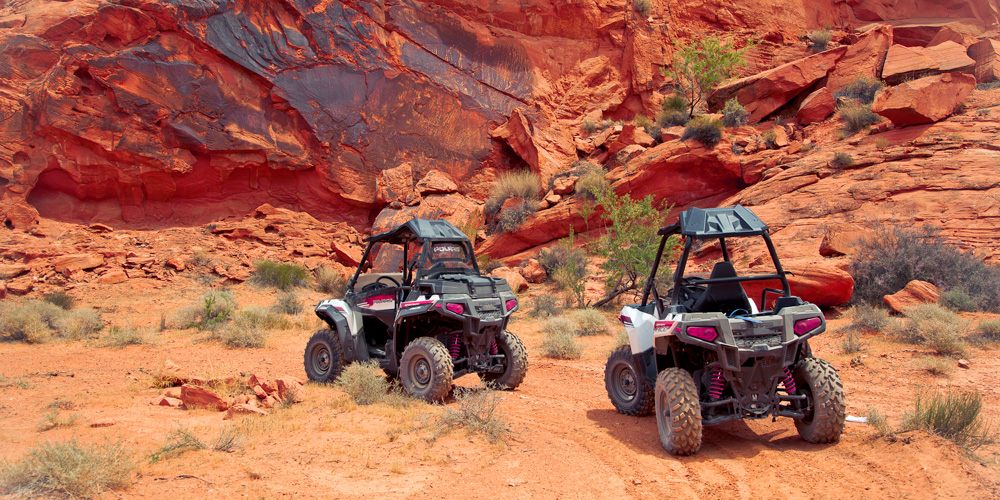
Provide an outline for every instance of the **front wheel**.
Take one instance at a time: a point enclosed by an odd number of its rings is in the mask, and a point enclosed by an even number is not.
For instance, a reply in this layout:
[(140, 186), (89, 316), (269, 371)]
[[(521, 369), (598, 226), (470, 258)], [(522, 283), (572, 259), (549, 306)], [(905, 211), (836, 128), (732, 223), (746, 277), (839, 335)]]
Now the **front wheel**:
[(504, 357), (502, 364), (504, 369), (501, 373), (479, 373), (480, 378), (483, 382), (501, 390), (513, 390), (521, 384), (525, 377), (528, 366), (528, 362), (526, 350), (521, 340), (514, 334), (505, 330), (496, 335), (496, 343), (499, 351)]
[(414, 340), (406, 346), (401, 359), (399, 373), (401, 383), (403, 388), (410, 396), (433, 402), (443, 400), (448, 394), (451, 388), (454, 371), (454, 366), (448, 350), (443, 343), (432, 337), (421, 337)]
[(652, 412), (654, 404), (654, 388), (645, 381), (640, 370), (635, 364), (630, 346), (624, 345), (614, 350), (607, 361), (605, 372), (605, 385), (609, 398), (617, 411), (625, 415), (640, 416), (647, 415)]
[(801, 437), (806, 441), (812, 443), (831, 443), (839, 440), (844, 428), (846, 415), (845, 400), (842, 382), (833, 366), (824, 360), (816, 358), (805, 358), (795, 365), (792, 374), (798, 393), (805, 395), (808, 400), (804, 418), (795, 420), (795, 425)]
[(304, 367), (309, 380), (322, 383), (330, 382), (338, 377), (346, 365), (343, 349), (337, 332), (327, 329), (316, 331), (307, 344), (304, 355)]
[(702, 419), (698, 394), (693, 378), (687, 371), (679, 368), (666, 368), (658, 375), (655, 387), (655, 410), (660, 441), (663, 448), (671, 454), (684, 456), (693, 454), (700, 449), (702, 442)]

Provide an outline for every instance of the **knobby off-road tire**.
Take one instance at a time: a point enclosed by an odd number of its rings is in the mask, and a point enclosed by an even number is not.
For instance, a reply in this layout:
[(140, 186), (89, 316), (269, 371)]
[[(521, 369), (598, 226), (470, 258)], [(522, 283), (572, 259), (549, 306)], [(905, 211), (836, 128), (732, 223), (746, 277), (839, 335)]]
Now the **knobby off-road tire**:
[(818, 358), (804, 358), (794, 366), (792, 373), (798, 392), (807, 396), (808, 406), (805, 418), (794, 421), (799, 434), (806, 441), (812, 443), (831, 443), (839, 440), (844, 428), (846, 413), (843, 386), (838, 374), (830, 363)]
[(647, 383), (635, 363), (630, 346), (626, 345), (614, 349), (607, 362), (605, 372), (605, 385), (609, 398), (617, 411), (623, 414), (635, 416), (644, 416), (650, 414), (654, 407), (654, 387)]
[(504, 355), (504, 371), (500, 373), (479, 373), (480, 379), (484, 382), (499, 390), (513, 390), (521, 384), (527, 372), (528, 362), (526, 350), (521, 340), (514, 334), (505, 330), (496, 335), (496, 341), (499, 352)]
[(660, 440), (663, 448), (671, 454), (684, 456), (693, 454), (700, 449), (702, 442), (702, 419), (698, 393), (692, 376), (685, 370), (678, 368), (667, 368), (659, 373), (655, 387), (655, 411)]
[(337, 332), (329, 329), (324, 329), (316, 332), (307, 344), (304, 355), (304, 367), (309, 380), (322, 383), (331, 382), (337, 378), (343, 370), (347, 363), (341, 343)]
[(444, 399), (451, 389), (454, 372), (454, 365), (448, 350), (443, 343), (432, 337), (419, 337), (406, 346), (401, 359), (399, 373), (401, 383), (404, 389), (410, 396), (430, 401), (439, 401)]

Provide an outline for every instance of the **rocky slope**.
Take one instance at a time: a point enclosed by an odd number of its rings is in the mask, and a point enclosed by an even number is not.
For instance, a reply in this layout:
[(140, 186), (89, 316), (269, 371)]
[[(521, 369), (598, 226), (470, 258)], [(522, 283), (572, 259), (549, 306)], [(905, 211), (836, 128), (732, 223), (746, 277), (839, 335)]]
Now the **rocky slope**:
[[(582, 157), (603, 164), (617, 192), (654, 196), (679, 208), (738, 202), (756, 207), (786, 244), (798, 287), (822, 304), (842, 303), (851, 292), (842, 252), (819, 251), (842, 224), (868, 218), (910, 220), (945, 221), (946, 235), (973, 249), (995, 248), (987, 219), (994, 186), (987, 173), (995, 124), (989, 102), (939, 125), (907, 126), (906, 116), (875, 126), (890, 145), (873, 146), (877, 136), (842, 141), (836, 137), (832, 94), (861, 75), (880, 77), (885, 66), (902, 75), (971, 74), (987, 80), (998, 55), (990, 36), (1000, 17), (997, 0), (945, 1), (825, 0), (790, 10), (785, 3), (688, 0), (655, 4), (645, 16), (623, 1), (477, 3), (454, 0), (366, 2), (141, 0), (46, 2), (8, 2), (0, 11), (0, 213), (7, 227), (32, 233), (5, 233), (5, 265), (54, 270), (52, 262), (19, 250), (29, 240), (54, 234), (41, 219), (131, 229), (196, 226), (235, 215), (234, 224), (253, 224), (255, 209), (264, 204), (307, 213), (316, 236), (305, 243), (275, 241), (267, 228), (233, 228), (230, 238), (272, 245), (294, 258), (332, 258), (350, 266), (359, 236), (412, 215), (448, 218), (459, 224), (484, 225), (481, 204), (498, 172), (528, 166), (548, 181)], [(757, 39), (742, 77), (720, 87), (711, 103), (734, 97), (748, 107), (756, 124), (729, 131), (719, 145), (709, 150), (667, 129), (656, 141), (627, 124), (591, 136), (579, 129), (584, 120), (623, 119), (656, 114), (665, 82), (659, 68), (671, 60), (674, 42), (716, 33), (740, 45)], [(600, 221), (598, 212), (584, 222), (571, 186), (560, 194), (550, 192), (544, 207), (515, 232), (489, 236), (481, 249), (514, 265), (570, 230), (585, 231)], [(831, 49), (813, 56), (802, 36), (824, 24), (835, 28)], [(129, 254), (116, 246), (97, 253), (116, 262), (99, 272), (127, 272)], [(849, 169), (831, 167), (830, 156), (838, 149), (860, 156)], [(896, 93), (918, 102), (920, 90), (905, 82)], [(961, 201), (943, 217), (934, 207), (957, 198)], [(761, 148), (759, 139), (772, 129), (777, 143)], [(769, 122), (774, 116), (790, 117), (780, 126)]]

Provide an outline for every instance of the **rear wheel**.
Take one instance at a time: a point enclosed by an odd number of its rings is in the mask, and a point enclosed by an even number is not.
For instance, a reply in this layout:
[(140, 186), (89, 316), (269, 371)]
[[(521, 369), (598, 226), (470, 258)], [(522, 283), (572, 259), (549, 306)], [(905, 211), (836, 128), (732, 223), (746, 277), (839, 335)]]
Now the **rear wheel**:
[(660, 440), (663, 448), (671, 454), (684, 456), (693, 454), (700, 449), (702, 442), (702, 420), (697, 389), (691, 376), (687, 371), (679, 368), (667, 368), (658, 375), (655, 387), (655, 410)]
[(346, 365), (343, 349), (337, 332), (327, 329), (316, 331), (307, 344), (304, 355), (304, 367), (309, 380), (322, 383), (330, 382), (338, 377)]
[(617, 411), (623, 414), (635, 416), (644, 416), (652, 412), (654, 405), (654, 387), (646, 382), (639, 369), (635, 364), (630, 347), (626, 344), (614, 350), (607, 361), (605, 372), (605, 384), (609, 398)]
[(804, 418), (795, 420), (796, 427), (801, 437), (806, 441), (812, 443), (831, 443), (839, 440), (844, 428), (846, 415), (845, 400), (842, 382), (833, 366), (824, 360), (816, 358), (804, 358), (796, 364), (792, 372), (797, 391), (807, 397), (807, 405)]
[(501, 390), (513, 390), (521, 384), (526, 374), (528, 366), (528, 361), (525, 347), (519, 338), (511, 332), (505, 330), (496, 335), (496, 341), (499, 352), (505, 357), (502, 363), (504, 369), (501, 373), (478, 373), (482, 381)]
[(445, 398), (451, 389), (454, 370), (454, 366), (448, 350), (443, 343), (432, 337), (419, 337), (406, 346), (401, 359), (399, 373), (401, 383), (404, 389), (410, 396), (430, 401), (439, 401)]

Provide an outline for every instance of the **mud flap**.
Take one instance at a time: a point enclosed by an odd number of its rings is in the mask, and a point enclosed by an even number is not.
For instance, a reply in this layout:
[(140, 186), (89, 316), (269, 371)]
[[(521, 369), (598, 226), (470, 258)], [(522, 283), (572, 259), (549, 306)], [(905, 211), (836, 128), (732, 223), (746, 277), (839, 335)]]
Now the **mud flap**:
[(649, 387), (655, 386), (658, 373), (656, 364), (655, 351), (652, 347), (637, 354), (633, 354), (634, 363), (642, 374)]
[(365, 342), (363, 332), (361, 332), (357, 335), (352, 337), (346, 318), (340, 313), (331, 307), (321, 309), (317, 310), (317, 314), (326, 322), (336, 329), (344, 352), (345, 359), (349, 361), (368, 361), (369, 355)]

